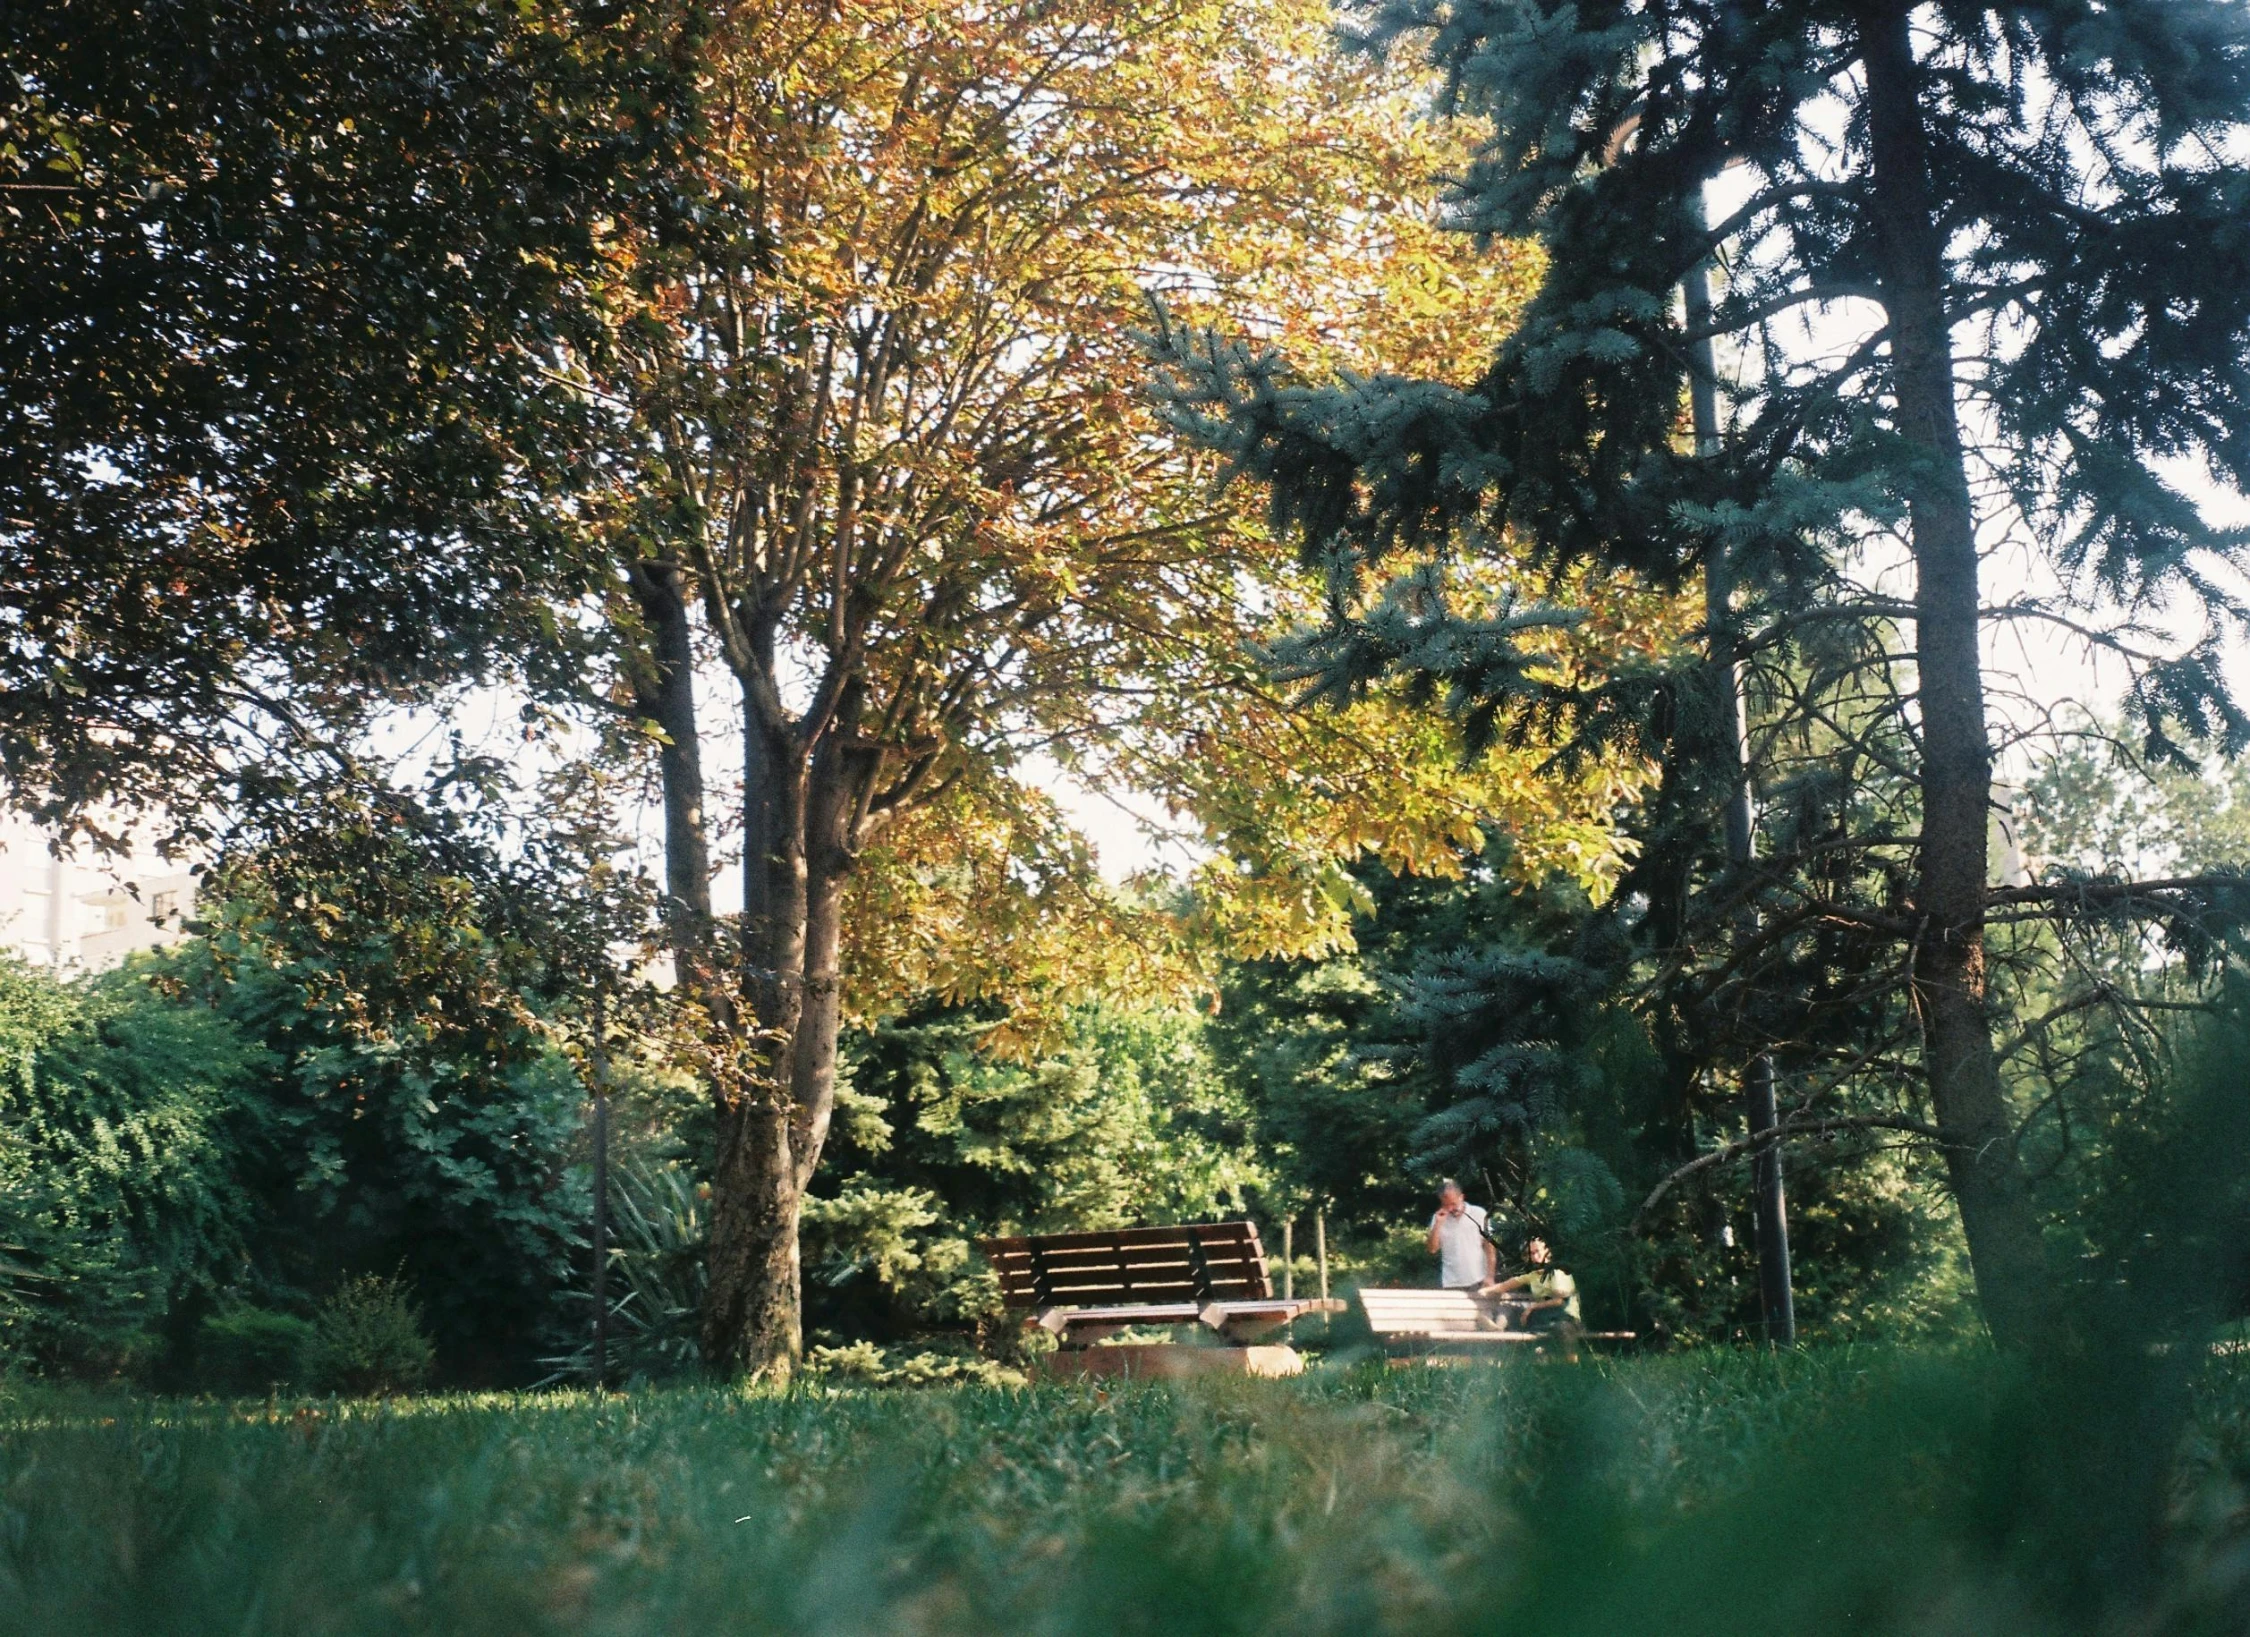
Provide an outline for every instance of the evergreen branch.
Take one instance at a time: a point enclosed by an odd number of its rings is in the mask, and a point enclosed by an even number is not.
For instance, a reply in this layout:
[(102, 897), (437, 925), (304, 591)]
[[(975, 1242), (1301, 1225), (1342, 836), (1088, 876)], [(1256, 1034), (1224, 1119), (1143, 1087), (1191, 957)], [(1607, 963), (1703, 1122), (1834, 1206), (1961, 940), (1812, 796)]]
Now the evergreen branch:
[(1649, 1213), (1678, 1185), (1696, 1175), (1756, 1153), (1787, 1139), (1825, 1135), (1842, 1131), (1864, 1129), (1901, 1131), (1940, 1146), (1948, 1146), (1945, 1133), (1936, 1125), (1902, 1116), (1869, 1115), (1865, 1116), (1832, 1116), (1814, 1120), (1785, 1120), (1765, 1130), (1728, 1143), (1681, 1166), (1664, 1177), (1642, 1201), (1627, 1230), (1637, 1234)]
[(2087, 881), (1991, 889), (1986, 900), (1991, 905), (2067, 904), (2082, 907), (2125, 904), (2144, 898), (2250, 893), (2250, 874), (2208, 873), (2139, 881)]
[(1878, 303), (1882, 300), (1879, 286), (1856, 281), (1787, 290), (1738, 309), (1722, 303), (1709, 323), (1684, 330), (1682, 339), (1691, 344), (1723, 337), (1756, 326), (1799, 306), (1855, 299)]

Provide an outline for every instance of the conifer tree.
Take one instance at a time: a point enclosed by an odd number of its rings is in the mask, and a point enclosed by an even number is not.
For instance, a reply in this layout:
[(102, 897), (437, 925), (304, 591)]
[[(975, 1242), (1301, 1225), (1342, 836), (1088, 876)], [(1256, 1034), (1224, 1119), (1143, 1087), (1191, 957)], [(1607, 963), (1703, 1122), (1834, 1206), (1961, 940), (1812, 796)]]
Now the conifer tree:
[[(1278, 357), (1173, 332), (1160, 337), (1180, 422), (1272, 486), (1274, 511), (1331, 570), (1333, 619), (1300, 656), (1340, 687), (1401, 667), (1442, 688), (1483, 732), (1546, 710), (1575, 709), (1590, 732), (1634, 720), (1671, 746), (1678, 789), (1696, 690), (1685, 676), (1573, 694), (1524, 663), (1509, 627), (1431, 597), (1426, 578), (1385, 586), (1385, 559), (1423, 547), (1482, 554), (1504, 535), (1549, 570), (1593, 564), (1683, 583), (1723, 544), (1742, 588), (1722, 637), (1759, 670), (1775, 747), (1795, 747), (1797, 779), (1763, 770), (1772, 859), (1757, 881), (1762, 930), (1741, 940), (1716, 906), (1753, 890), (1722, 870), (1700, 894), (1717, 942), (1704, 1001), (1749, 977), (1787, 972), (1865, 1009), (1894, 977), (1962, 1215), (1986, 1320), (2003, 1345), (2035, 1342), (2054, 1303), (1992, 1032), (1987, 927), (1995, 914), (2046, 913), (2076, 886), (1989, 886), (1986, 848), (1994, 747), (1981, 646), (2001, 619), (2056, 621), (2124, 663), (2147, 748), (2174, 755), (2192, 738), (2240, 749), (2250, 729), (2217, 658), (2250, 617), (2226, 580), (2250, 553), (2250, 534), (2218, 525), (2176, 474), (2197, 464), (2237, 496), (2250, 486), (2250, 180), (2250, 15), (2220, 0), (1975, 4), (1400, 0), (1371, 14), (1368, 42), (1421, 49), (1446, 76), (1448, 110), (1488, 123), (1478, 160), (1452, 187), (1459, 225), (1485, 236), (1536, 236), (1549, 261), (1525, 320), (1475, 381), (1297, 382)], [(1684, 387), (1703, 338), (1726, 360), (1730, 422), (1722, 452), (1696, 452), (1683, 436)], [(2062, 592), (1989, 603), (1979, 553), (2002, 541), (2040, 556)], [(2162, 916), (2208, 907), (2204, 887), (2114, 883), (2108, 897)], [(1675, 294), (1716, 252), (1730, 275), (1705, 322), (1691, 324)], [(2146, 641), (2146, 616), (2160, 608), (2202, 615), (2202, 637), (2167, 650)], [(1706, 222), (1705, 189), (1730, 171), (1731, 209)], [(1643, 874), (1653, 913), (1671, 886)], [(1889, 555), (1909, 589), (1874, 572)]]

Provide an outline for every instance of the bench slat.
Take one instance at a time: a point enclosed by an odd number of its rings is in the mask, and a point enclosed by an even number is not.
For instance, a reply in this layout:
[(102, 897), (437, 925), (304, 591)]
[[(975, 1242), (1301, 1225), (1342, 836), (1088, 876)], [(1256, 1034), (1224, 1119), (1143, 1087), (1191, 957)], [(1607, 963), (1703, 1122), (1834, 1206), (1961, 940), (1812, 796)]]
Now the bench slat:
[(1155, 1245), (1186, 1247), (1190, 1242), (1190, 1231), (1213, 1251), (1228, 1245), (1256, 1246), (1255, 1225), (1245, 1222), (1221, 1222), (1150, 1228), (1134, 1228), (1028, 1236), (1008, 1236), (985, 1241), (988, 1253), (1028, 1252), (1035, 1245), (1046, 1254), (1089, 1249), (1106, 1251)]
[[(1478, 1300), (1469, 1292), (1453, 1290), (1363, 1288), (1357, 1293), (1372, 1330), (1384, 1339), (1437, 1341), (1442, 1343), (1503, 1344), (1553, 1340), (1551, 1334), (1514, 1329), (1494, 1330), (1483, 1327)], [(1630, 1331), (1578, 1332), (1574, 1341), (1632, 1341), (1637, 1334)]]
[(1390, 1290), (1362, 1288), (1358, 1294), (1372, 1330), (1383, 1336), (1444, 1336), (1448, 1338), (1478, 1338), (1503, 1336), (1517, 1333), (1492, 1329), (1484, 1325), (1482, 1308), (1469, 1292), (1456, 1290)]

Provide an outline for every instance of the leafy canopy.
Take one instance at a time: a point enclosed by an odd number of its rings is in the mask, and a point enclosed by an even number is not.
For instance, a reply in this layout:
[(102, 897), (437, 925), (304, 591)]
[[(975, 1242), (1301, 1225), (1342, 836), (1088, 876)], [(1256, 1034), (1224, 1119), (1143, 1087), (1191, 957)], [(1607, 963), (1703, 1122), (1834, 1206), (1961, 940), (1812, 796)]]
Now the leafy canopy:
[(275, 740), (298, 767), (321, 724), (470, 678), (534, 671), (558, 652), (548, 599), (586, 581), (569, 499), (590, 479), (587, 406), (554, 373), (561, 347), (594, 337), (593, 276), (618, 225), (663, 216), (651, 161), (676, 142), (687, 112), (669, 53), (682, 34), (668, 9), (340, 0), (76, 1), (8, 9), (0, 36), (0, 445), (0, 765), (14, 799), (45, 817), (75, 820), (171, 801), (186, 816)]

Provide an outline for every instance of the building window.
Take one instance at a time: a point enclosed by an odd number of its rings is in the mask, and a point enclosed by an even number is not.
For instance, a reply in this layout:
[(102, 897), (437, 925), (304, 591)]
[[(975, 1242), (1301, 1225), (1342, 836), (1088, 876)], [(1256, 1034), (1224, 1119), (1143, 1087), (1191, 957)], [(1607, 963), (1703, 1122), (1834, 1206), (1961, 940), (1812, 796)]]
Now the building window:
[(152, 908), (151, 919), (159, 925), (168, 925), (174, 920), (178, 912), (178, 893), (166, 890), (153, 893), (151, 904)]

